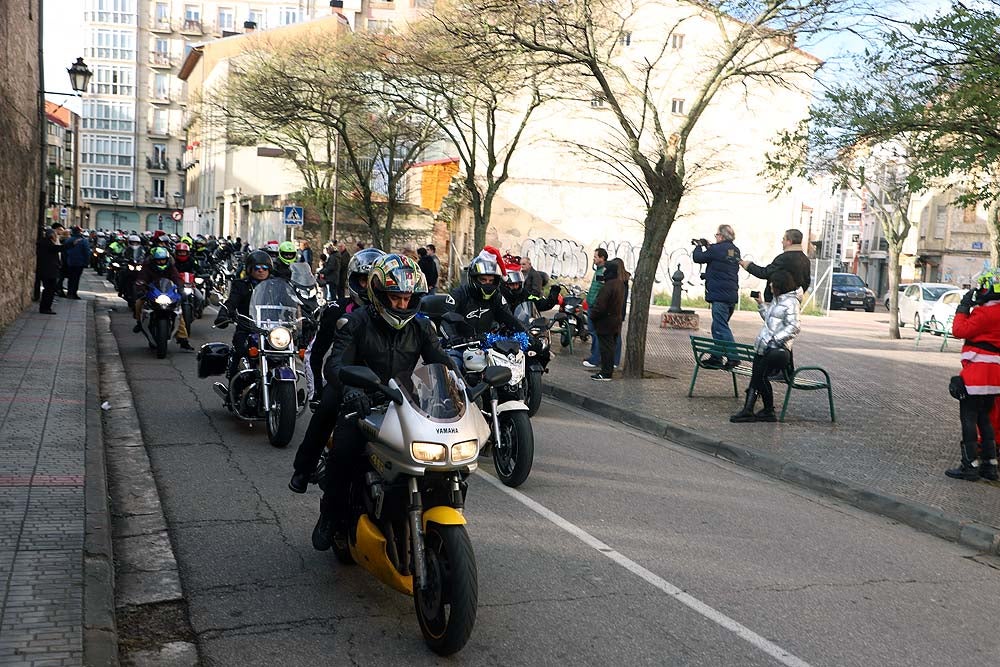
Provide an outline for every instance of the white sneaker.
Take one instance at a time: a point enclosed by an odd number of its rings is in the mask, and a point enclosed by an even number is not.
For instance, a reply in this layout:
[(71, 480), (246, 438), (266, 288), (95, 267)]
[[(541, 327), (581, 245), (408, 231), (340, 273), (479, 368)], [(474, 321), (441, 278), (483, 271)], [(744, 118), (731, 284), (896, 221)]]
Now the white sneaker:
[(584, 360), (582, 363), (583, 366), (587, 368), (597, 368), (597, 365), (595, 364), (590, 363), (588, 360)]

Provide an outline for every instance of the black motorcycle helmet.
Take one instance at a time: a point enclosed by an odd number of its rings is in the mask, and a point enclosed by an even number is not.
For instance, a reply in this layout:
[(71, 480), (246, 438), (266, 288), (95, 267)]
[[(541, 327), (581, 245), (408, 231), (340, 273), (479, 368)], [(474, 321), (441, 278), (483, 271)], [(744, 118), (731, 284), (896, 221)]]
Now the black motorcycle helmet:
[(257, 250), (248, 254), (244, 261), (244, 275), (249, 278), (252, 277), (254, 266), (268, 266), (269, 275), (273, 273), (274, 268), (273, 261), (270, 254), (261, 250)]
[[(367, 281), (373, 264), (380, 258), (385, 256), (384, 252), (375, 248), (368, 248), (356, 252), (351, 258), (348, 265), (348, 289), (352, 299), (357, 305), (362, 305), (370, 300), (367, 288)], [(361, 279), (365, 279), (365, 285), (361, 286)]]
[[(474, 294), (483, 300), (490, 300), (498, 290), (501, 279), (502, 273), (497, 262), (480, 256), (475, 258), (469, 266), (468, 271), (468, 277), (469, 283), (473, 290)], [(491, 277), (493, 277), (492, 283), (484, 283), (481, 278)]]

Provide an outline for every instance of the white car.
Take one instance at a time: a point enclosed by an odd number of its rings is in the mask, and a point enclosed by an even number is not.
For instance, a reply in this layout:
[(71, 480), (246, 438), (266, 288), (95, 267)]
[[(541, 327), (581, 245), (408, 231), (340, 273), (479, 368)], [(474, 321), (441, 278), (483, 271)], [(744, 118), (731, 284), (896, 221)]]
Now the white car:
[(953, 289), (944, 293), (933, 306), (930, 314), (930, 318), (946, 326), (950, 329), (949, 322), (954, 315), (963, 296), (968, 291), (963, 289)]
[[(888, 290), (884, 295), (882, 300), (887, 311), (890, 307), (890, 293)], [(903, 293), (910, 283), (903, 283), (898, 285), (898, 290), (901, 299)]]
[[(934, 307), (947, 292), (958, 290), (961, 294), (962, 290), (958, 286), (940, 283), (913, 283), (906, 287), (899, 299), (899, 323), (901, 327), (908, 323), (912, 324), (915, 329), (919, 329), (922, 323), (930, 320)], [(934, 318), (942, 321), (938, 316)]]

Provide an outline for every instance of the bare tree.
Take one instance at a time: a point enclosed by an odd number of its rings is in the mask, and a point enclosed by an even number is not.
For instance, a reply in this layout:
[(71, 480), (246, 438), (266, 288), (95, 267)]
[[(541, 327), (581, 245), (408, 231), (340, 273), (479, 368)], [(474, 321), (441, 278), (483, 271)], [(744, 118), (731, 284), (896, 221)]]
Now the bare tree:
[[(470, 0), (493, 35), (544, 60), (545, 64), (560, 68), (565, 78), (588, 83), (613, 114), (619, 131), (610, 143), (591, 147), (592, 153), (639, 196), (645, 208), (642, 246), (633, 276), (632, 298), (625, 355), (625, 376), (642, 377), (644, 371), (648, 307), (664, 244), (684, 196), (691, 186), (688, 159), (693, 134), (708, 108), (724, 89), (807, 86), (819, 63), (794, 47), (797, 38), (828, 28), (832, 18), (859, 4), (853, 0), (769, 0), (757, 2), (650, 0), (571, 0), (555, 3), (526, 0)], [(697, 63), (687, 63), (684, 83), (673, 82), (695, 92), (681, 114), (664, 104), (665, 91), (680, 71), (674, 49), (689, 25), (712, 29), (716, 43), (704, 46)], [(641, 46), (641, 58), (625, 57), (622, 46), (630, 41)]]

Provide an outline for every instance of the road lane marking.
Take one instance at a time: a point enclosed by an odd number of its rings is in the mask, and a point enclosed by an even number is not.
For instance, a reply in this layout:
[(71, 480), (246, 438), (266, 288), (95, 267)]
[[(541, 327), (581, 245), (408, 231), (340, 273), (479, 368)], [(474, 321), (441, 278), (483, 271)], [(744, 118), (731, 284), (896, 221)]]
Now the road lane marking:
[(697, 613), (711, 621), (729, 630), (745, 641), (788, 667), (811, 667), (808, 663), (751, 630), (745, 626), (680, 589), (612, 548), (584, 530), (519, 491), (505, 486), (496, 477), (484, 472), (477, 476), (509, 496), (618, 564)]

